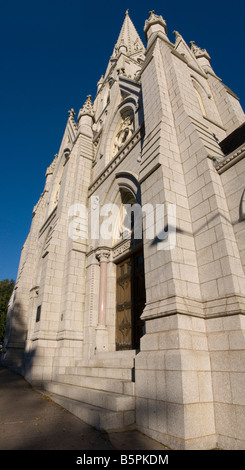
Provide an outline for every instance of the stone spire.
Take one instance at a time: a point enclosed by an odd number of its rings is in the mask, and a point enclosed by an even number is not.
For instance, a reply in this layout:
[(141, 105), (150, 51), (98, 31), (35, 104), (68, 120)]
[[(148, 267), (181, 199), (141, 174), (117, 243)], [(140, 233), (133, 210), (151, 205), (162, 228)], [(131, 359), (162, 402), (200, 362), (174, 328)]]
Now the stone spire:
[(144, 51), (145, 48), (138, 34), (134, 25), (129, 16), (129, 10), (127, 10), (123, 24), (116, 44), (114, 48), (113, 55), (115, 57), (122, 51), (128, 55), (130, 55), (140, 51)]
[(75, 118), (76, 113), (75, 112), (73, 108), (68, 111), (69, 116), (68, 120), (70, 123), (75, 133), (77, 130), (77, 124), (74, 118)]
[(165, 21), (161, 15), (156, 15), (154, 10), (153, 10), (149, 12), (150, 16), (148, 20), (146, 20), (144, 28), (145, 37), (148, 42), (148, 47), (149, 45), (149, 41), (151, 41), (157, 35), (158, 35), (162, 36), (165, 40), (169, 41), (167, 37), (167, 26)]
[(92, 97), (91, 95), (88, 95), (83, 107), (80, 111), (79, 114), (78, 118), (80, 118), (81, 115), (88, 115), (92, 117), (94, 116), (94, 112), (93, 108)]
[(92, 135), (92, 126), (94, 115), (94, 111), (93, 107), (92, 96), (88, 95), (82, 109), (80, 109), (78, 116), (78, 131), (87, 135), (90, 136)]

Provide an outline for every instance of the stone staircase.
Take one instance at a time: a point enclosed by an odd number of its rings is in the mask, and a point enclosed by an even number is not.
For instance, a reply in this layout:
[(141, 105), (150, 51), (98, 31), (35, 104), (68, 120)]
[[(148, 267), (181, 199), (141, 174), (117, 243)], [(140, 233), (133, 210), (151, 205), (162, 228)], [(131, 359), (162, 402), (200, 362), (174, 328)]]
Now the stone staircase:
[(122, 352), (102, 353), (98, 355), (93, 359), (87, 360), (79, 360), (74, 367), (66, 367), (65, 374), (59, 374), (54, 381), (45, 383), (44, 389), (54, 401), (87, 423), (98, 429), (108, 430), (120, 430), (132, 428), (135, 422), (135, 394), (134, 371), (134, 363), (135, 351), (124, 351)]

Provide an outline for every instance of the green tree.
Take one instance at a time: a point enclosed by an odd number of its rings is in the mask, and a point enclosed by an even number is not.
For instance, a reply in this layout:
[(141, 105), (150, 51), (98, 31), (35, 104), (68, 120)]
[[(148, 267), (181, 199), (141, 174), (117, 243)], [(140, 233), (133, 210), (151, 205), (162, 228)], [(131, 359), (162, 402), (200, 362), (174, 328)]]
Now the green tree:
[(0, 282), (0, 343), (2, 343), (4, 339), (4, 335), (6, 326), (6, 318), (9, 300), (11, 296), (15, 283), (14, 279), (8, 280), (10, 279), (5, 279), (1, 281)]

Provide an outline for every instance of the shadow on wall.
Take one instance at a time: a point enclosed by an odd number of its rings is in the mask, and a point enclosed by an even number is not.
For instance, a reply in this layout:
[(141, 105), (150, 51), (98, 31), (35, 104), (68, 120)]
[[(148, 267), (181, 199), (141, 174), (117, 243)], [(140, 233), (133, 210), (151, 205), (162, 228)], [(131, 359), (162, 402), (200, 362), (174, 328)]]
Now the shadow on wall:
[(2, 354), (2, 365), (24, 376), (24, 357), (27, 331), (26, 326), (24, 319), (24, 314), (22, 306), (20, 301), (15, 301), (9, 308), (7, 316), (3, 351)]
[(167, 224), (165, 226), (156, 237), (152, 240), (151, 245), (152, 246), (156, 245), (168, 239), (168, 236), (172, 234), (181, 234), (191, 236), (195, 236), (205, 229), (209, 230), (209, 224), (215, 221), (219, 216), (226, 223), (232, 226), (236, 225), (245, 219), (245, 189), (242, 194), (239, 206), (237, 213), (237, 219), (232, 222), (223, 214), (218, 210), (213, 216), (207, 217), (207, 221), (202, 224), (197, 230), (192, 232), (182, 229), (178, 227)]
[(53, 401), (52, 398), (44, 393), (38, 393), (36, 389), (29, 385), (27, 381), (19, 375), (17, 376), (12, 372), (0, 368), (0, 401), (2, 405), (0, 409), (1, 434), (0, 445), (0, 450), (84, 450), (88, 451), (105, 450), (165, 450), (164, 445), (156, 442), (136, 430), (129, 430), (125, 433), (120, 431), (110, 432), (104, 430), (100, 430), (86, 423)]

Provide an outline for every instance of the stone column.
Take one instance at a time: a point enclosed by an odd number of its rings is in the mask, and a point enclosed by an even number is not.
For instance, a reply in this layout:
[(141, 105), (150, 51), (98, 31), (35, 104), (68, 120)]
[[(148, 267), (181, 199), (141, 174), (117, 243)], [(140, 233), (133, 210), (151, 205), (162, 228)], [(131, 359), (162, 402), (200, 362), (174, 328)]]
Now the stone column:
[(106, 307), (107, 285), (107, 264), (110, 253), (110, 251), (105, 249), (106, 250), (99, 250), (96, 254), (96, 258), (99, 260), (100, 264), (100, 281), (99, 300), (98, 321), (98, 326), (106, 326)]
[(107, 265), (110, 254), (110, 251), (107, 249), (99, 249), (96, 254), (96, 257), (99, 261), (100, 265), (100, 275), (99, 294), (98, 317), (98, 323), (96, 329), (96, 352), (108, 350), (108, 333), (106, 325), (106, 311), (107, 289)]

